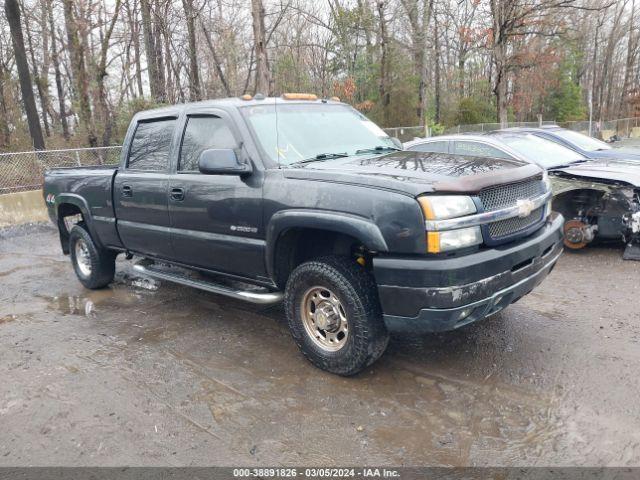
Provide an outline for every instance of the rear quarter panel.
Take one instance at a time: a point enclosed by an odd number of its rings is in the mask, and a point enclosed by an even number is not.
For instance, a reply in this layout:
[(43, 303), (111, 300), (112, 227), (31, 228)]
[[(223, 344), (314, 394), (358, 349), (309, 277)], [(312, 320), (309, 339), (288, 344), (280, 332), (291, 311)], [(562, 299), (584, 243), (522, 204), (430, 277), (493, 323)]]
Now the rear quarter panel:
[(101, 166), (95, 167), (60, 169), (49, 170), (45, 173), (44, 190), (45, 201), (51, 218), (57, 222), (61, 204), (71, 204), (76, 206), (81, 210), (85, 222), (94, 240), (105, 246), (122, 247), (117, 232), (112, 197), (112, 183), (118, 168)]

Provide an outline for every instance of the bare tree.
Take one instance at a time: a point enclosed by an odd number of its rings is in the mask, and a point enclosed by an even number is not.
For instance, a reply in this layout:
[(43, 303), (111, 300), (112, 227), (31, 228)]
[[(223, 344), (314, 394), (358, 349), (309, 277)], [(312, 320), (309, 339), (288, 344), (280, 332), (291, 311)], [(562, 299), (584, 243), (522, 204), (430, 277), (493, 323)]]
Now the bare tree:
[(251, 0), (251, 7), (254, 42), (255, 60), (256, 64), (255, 73), (255, 86), (254, 90), (256, 93), (271, 94), (271, 77), (269, 67), (269, 62), (267, 48), (267, 36), (265, 26), (265, 9), (261, 0)]
[(74, 11), (74, 5), (73, 0), (62, 0), (67, 34), (67, 47), (69, 50), (72, 75), (74, 86), (75, 99), (78, 105), (79, 117), (82, 127), (86, 130), (88, 145), (92, 147), (97, 146), (97, 138), (95, 133), (95, 129), (89, 94), (89, 82), (85, 59), (85, 46), (80, 39), (79, 30)]
[[(140, 0), (142, 18), (142, 22), (146, 54), (149, 83), (152, 98), (156, 101), (161, 103), (165, 101), (166, 95), (163, 68), (161, 62), (161, 43), (157, 36), (157, 31), (156, 22), (152, 22), (151, 8), (148, 0)], [(160, 51), (160, 57), (157, 56)]]
[(197, 54), (196, 43), (196, 31), (195, 24), (197, 13), (192, 0), (182, 0), (184, 12), (186, 20), (188, 42), (189, 62), (190, 66), (189, 71), (190, 97), (191, 101), (201, 100), (201, 92)]
[(36, 150), (40, 150), (45, 148), (45, 144), (38, 114), (36, 107), (24, 42), (21, 22), (19, 5), (16, 0), (5, 0), (5, 13), (10, 28), (15, 59), (18, 71), (21, 92), (28, 123), (29, 130), (33, 145)]

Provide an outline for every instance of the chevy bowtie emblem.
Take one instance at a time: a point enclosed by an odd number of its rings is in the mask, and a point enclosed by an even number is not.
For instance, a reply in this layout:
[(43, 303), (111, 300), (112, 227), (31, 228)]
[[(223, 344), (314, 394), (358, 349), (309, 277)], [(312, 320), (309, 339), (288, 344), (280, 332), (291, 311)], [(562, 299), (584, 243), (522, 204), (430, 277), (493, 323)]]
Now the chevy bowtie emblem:
[(522, 199), (518, 200), (517, 199), (518, 215), (520, 218), (524, 218), (530, 215), (534, 208), (535, 207), (534, 202), (528, 199)]

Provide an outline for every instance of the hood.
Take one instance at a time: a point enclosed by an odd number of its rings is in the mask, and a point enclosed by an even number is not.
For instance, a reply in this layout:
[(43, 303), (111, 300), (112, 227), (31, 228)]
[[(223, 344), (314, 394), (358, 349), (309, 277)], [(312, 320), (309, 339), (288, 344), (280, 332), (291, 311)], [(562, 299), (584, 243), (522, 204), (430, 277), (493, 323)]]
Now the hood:
[(511, 183), (535, 176), (541, 173), (541, 169), (534, 165), (516, 160), (487, 158), (481, 157), (407, 151), (399, 151), (384, 155), (348, 157), (285, 167), (284, 175), (289, 178), (347, 183), (362, 185), (399, 191), (413, 195), (434, 191), (476, 193), (483, 188), (503, 183)]
[(565, 176), (569, 176), (587, 178), (597, 181), (599, 180), (607, 182), (618, 182), (640, 187), (640, 162), (636, 160), (602, 159), (598, 159), (565, 167), (552, 169), (551, 172)]

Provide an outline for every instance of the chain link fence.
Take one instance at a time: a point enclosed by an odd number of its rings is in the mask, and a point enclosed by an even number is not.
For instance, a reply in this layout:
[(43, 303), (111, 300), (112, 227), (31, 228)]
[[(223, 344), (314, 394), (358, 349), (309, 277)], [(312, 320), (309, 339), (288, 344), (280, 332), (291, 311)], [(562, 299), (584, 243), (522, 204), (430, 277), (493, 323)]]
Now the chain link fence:
[(0, 153), (0, 194), (40, 189), (42, 186), (44, 173), (47, 169), (59, 167), (71, 167), (105, 165), (114, 165), (118, 163), (120, 158), (121, 146), (108, 147), (87, 148), (8, 153)]
[(400, 141), (405, 142), (412, 140), (415, 138), (420, 138), (429, 136), (433, 135), (429, 128), (424, 126), (413, 126), (411, 127), (399, 127), (387, 128), (383, 129), (389, 136), (398, 138)]
[[(640, 117), (634, 117), (601, 122), (592, 121), (590, 130), (590, 121), (557, 122), (553, 121), (531, 122), (509, 122), (506, 128), (521, 127), (528, 127), (535, 128), (541, 125), (556, 125), (596, 137), (608, 141), (612, 136), (616, 135), (622, 138), (640, 138)], [(428, 136), (435, 136), (439, 134), (427, 127), (421, 126), (401, 127), (383, 129), (387, 134), (398, 138), (404, 142), (417, 138)], [(465, 124), (445, 129), (441, 134), (481, 133), (498, 130), (502, 128), (500, 123), (482, 123), (478, 124)]]
[(624, 138), (640, 138), (640, 117), (626, 118), (602, 122), (591, 121), (591, 133), (590, 130), (590, 121), (558, 122), (560, 126), (602, 139), (607, 140), (614, 135)]
[[(482, 123), (480, 124), (471, 124), (459, 125), (445, 130), (444, 134), (450, 134), (480, 132), (480, 133), (498, 130), (502, 128), (500, 123)], [(528, 127), (535, 128), (540, 126), (540, 122), (509, 122), (506, 128), (521, 127)], [(557, 122), (549, 121), (543, 121), (541, 125), (555, 125)]]

